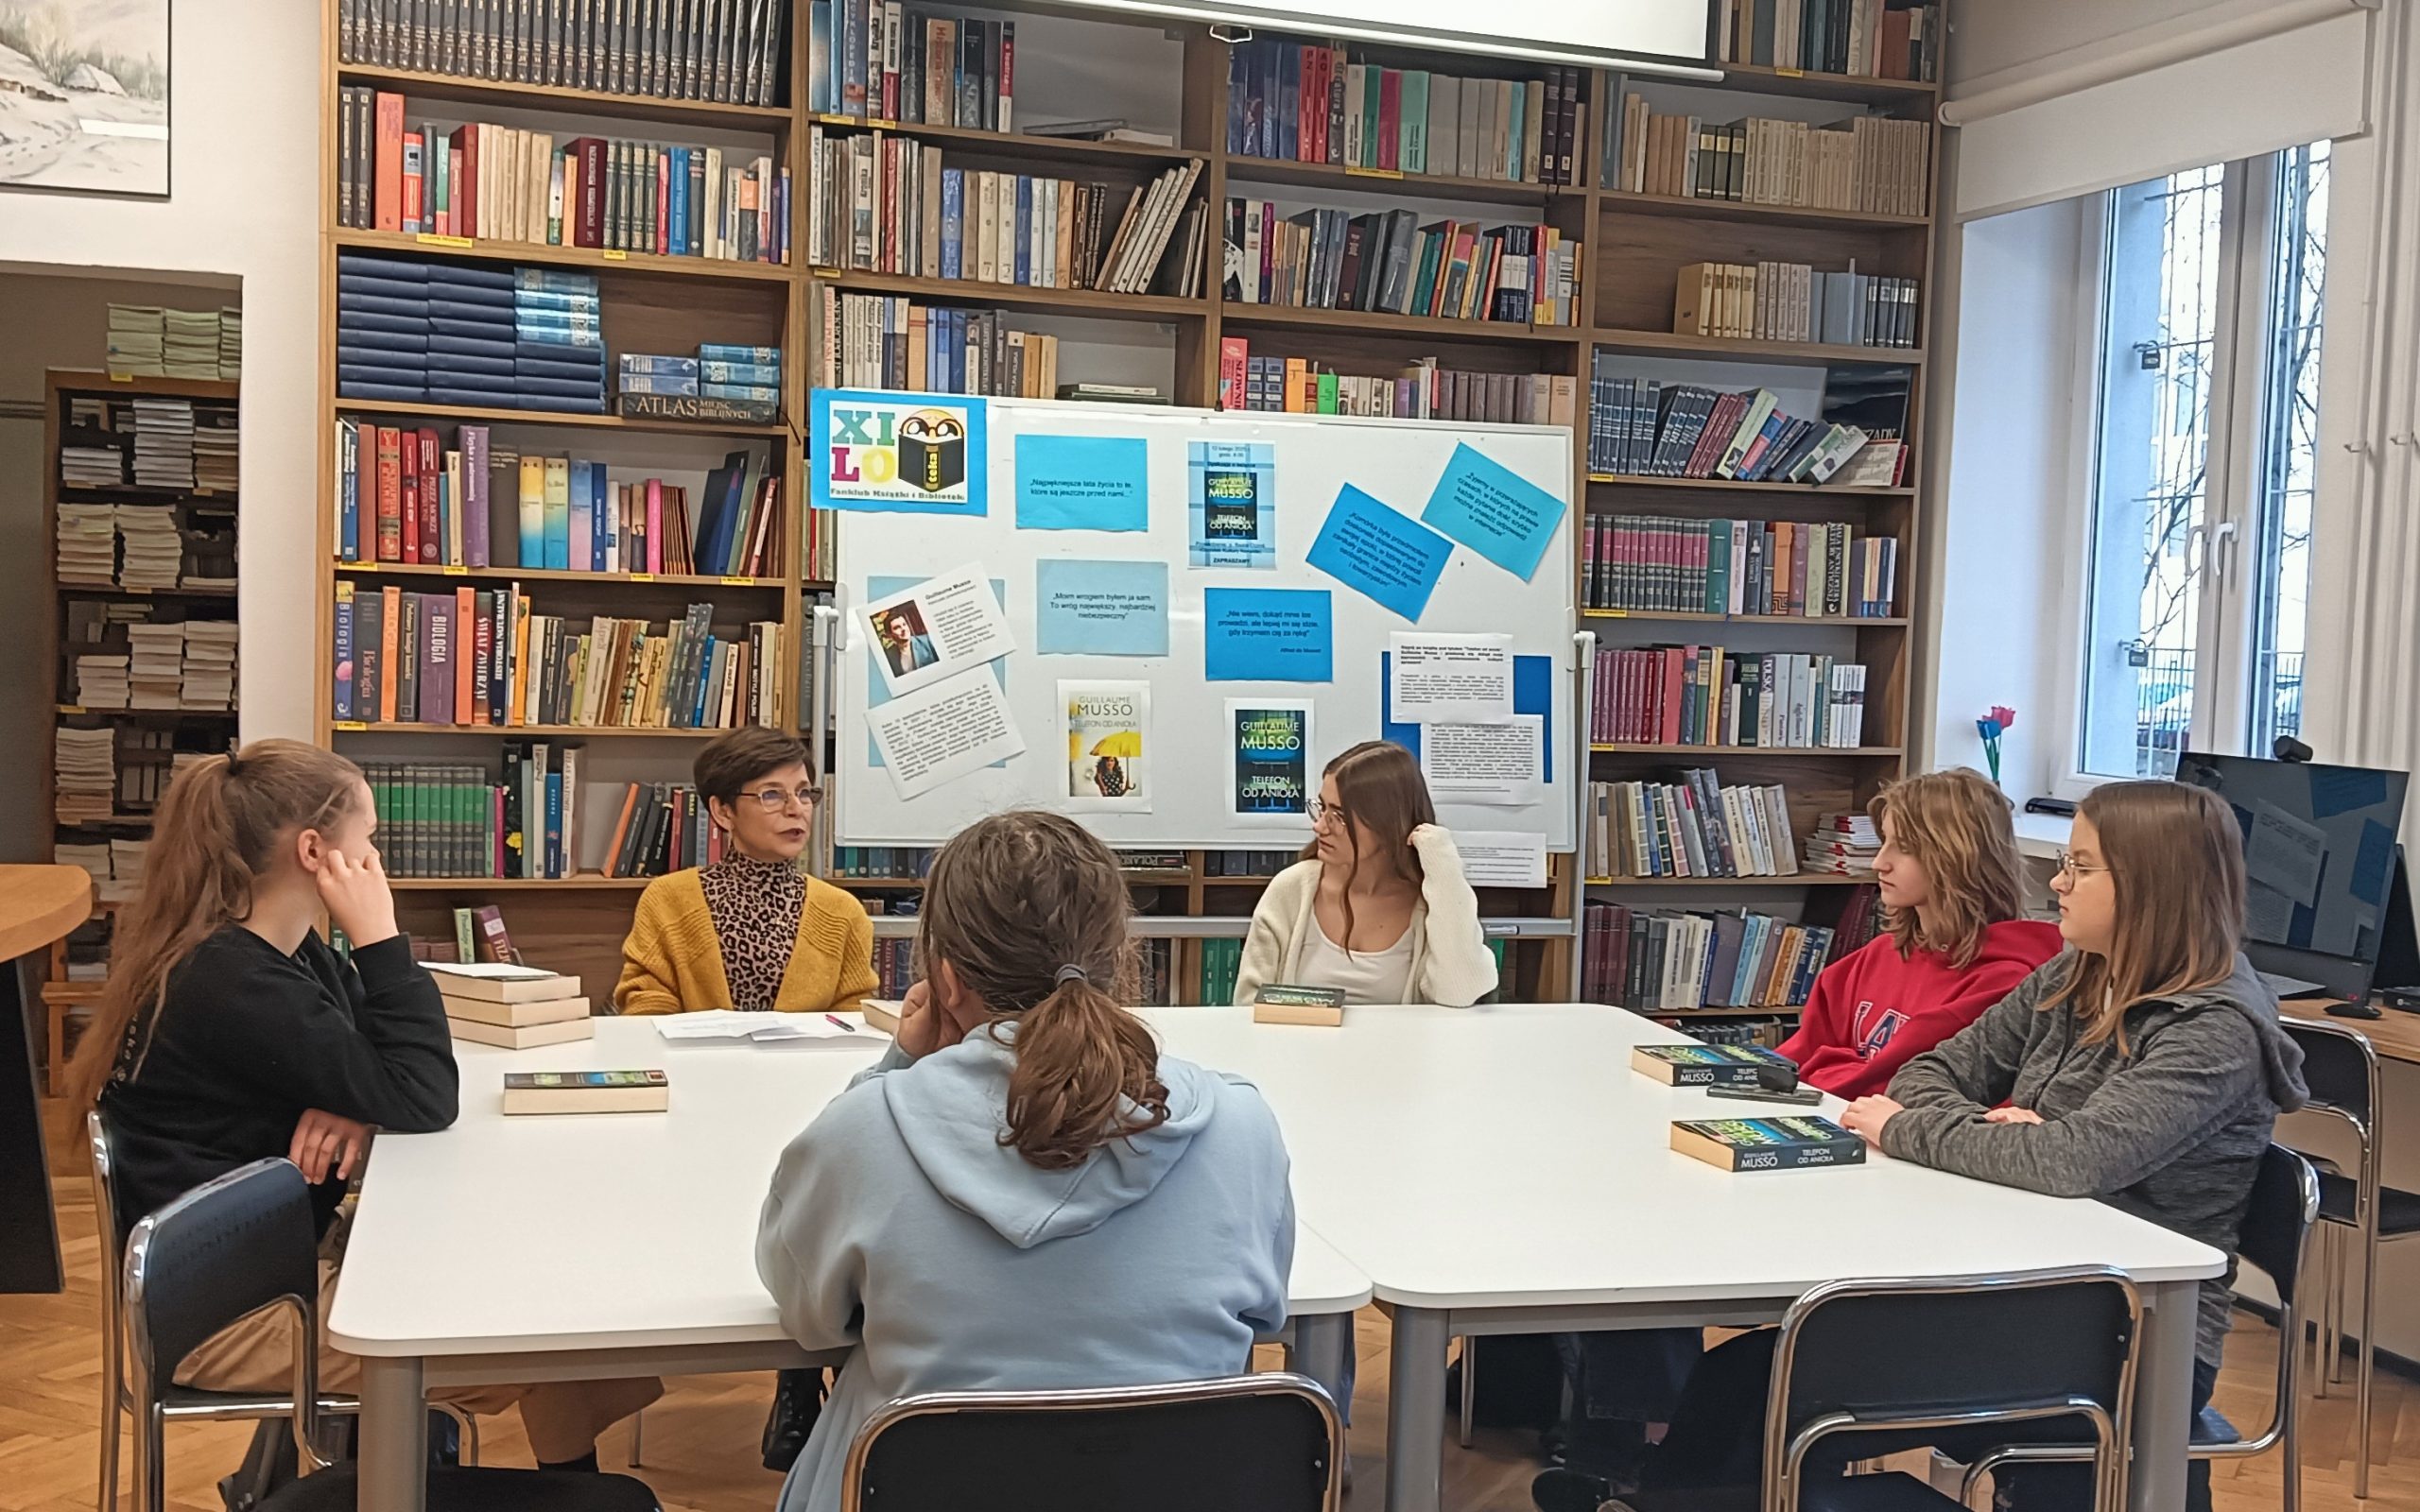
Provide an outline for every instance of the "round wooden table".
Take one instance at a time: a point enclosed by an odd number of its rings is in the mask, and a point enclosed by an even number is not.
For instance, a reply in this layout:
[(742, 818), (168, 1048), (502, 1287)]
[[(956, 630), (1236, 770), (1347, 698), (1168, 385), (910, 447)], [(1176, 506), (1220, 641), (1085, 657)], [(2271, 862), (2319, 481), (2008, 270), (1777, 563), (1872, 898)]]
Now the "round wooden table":
[(24, 992), (19, 959), (48, 949), (92, 917), (95, 891), (89, 873), (72, 865), (0, 865), (0, 1002), (7, 1005), (0, 1013), (0, 1293), (58, 1292), (63, 1281), (31, 1052), (33, 1036), (24, 1015), (34, 1001)]

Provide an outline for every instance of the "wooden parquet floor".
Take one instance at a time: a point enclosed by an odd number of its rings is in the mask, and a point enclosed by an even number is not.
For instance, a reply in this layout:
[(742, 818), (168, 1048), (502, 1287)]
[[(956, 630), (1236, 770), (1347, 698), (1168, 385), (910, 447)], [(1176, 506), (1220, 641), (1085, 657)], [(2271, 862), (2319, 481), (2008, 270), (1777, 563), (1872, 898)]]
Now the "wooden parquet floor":
[[(0, 1512), (94, 1512), (97, 1468), (97, 1245), (89, 1193), (78, 1172), (60, 1171), (56, 1178), (70, 1286), (56, 1297), (0, 1297)], [(771, 1386), (769, 1376), (679, 1377), (645, 1418), (642, 1475), (668, 1508), (706, 1512), (762, 1512), (772, 1505), (779, 1482), (757, 1462), (756, 1445)], [(1531, 1512), (1528, 1486), (1536, 1468), (1529, 1435), (1482, 1432), (1471, 1450), (1447, 1449), (1446, 1504), (1454, 1512)], [(2420, 1512), (2420, 1386), (2381, 1372), (2377, 1392), (2371, 1508), (2378, 1512)], [(1362, 1318), (1353, 1442), (1356, 1476), (1347, 1512), (1378, 1512), (1382, 1505), (1384, 1414), (1388, 1359), (1383, 1320), (1369, 1312)], [(2352, 1510), (2353, 1415), (2349, 1383), (2328, 1399), (2305, 1404), (2303, 1503), (2313, 1512)], [(241, 1458), (249, 1426), (199, 1424), (170, 1429), (166, 1460), (169, 1502), (182, 1512), (219, 1512), (215, 1482)], [(2217, 1404), (2240, 1425), (2265, 1421), (2276, 1335), (2254, 1318), (2242, 1317), (2230, 1344)], [(2278, 1455), (2221, 1465), (2216, 1482), (2216, 1512), (2261, 1512), (2282, 1503)], [(530, 1463), (516, 1418), (483, 1420), (483, 1458), (492, 1465)], [(629, 1457), (628, 1425), (610, 1433), (599, 1455), (608, 1469), (621, 1469)], [(76, 1147), (56, 1137), (53, 1151)]]

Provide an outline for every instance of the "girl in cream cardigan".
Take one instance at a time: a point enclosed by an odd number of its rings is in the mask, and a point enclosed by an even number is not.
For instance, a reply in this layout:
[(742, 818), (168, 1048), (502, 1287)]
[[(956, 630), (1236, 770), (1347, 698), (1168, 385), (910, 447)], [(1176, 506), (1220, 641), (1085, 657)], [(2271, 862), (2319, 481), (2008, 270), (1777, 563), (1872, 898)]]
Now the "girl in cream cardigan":
[(1496, 988), (1497, 971), (1452, 838), (1440, 825), (1416, 761), (1405, 747), (1369, 740), (1330, 761), (1310, 811), (1316, 835), (1304, 859), (1272, 879), (1255, 910), (1243, 949), (1235, 1001), (1249, 1005), (1269, 983), (1338, 988), (1349, 1004), (1431, 1004), (1467, 1007)]

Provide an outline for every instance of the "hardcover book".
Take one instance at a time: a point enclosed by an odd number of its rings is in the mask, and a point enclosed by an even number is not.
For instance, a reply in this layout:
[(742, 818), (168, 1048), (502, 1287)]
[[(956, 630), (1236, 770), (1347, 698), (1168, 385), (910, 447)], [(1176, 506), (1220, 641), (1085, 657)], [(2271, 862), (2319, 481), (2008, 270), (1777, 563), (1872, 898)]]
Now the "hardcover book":
[(1789, 1170), (1865, 1163), (1866, 1150), (1863, 1139), (1827, 1119), (1808, 1116), (1780, 1116), (1730, 1120), (1677, 1121), (1671, 1125), (1670, 1144), (1674, 1150), (1728, 1171)]
[(1788, 1067), (1791, 1064), (1775, 1053), (1756, 1046), (1694, 1044), (1634, 1047), (1633, 1055), (1633, 1069), (1661, 1082), (1676, 1086), (1758, 1086), (1757, 1071), (1760, 1066)]
[(666, 1111), (669, 1108), (668, 1077), (662, 1070), (509, 1073), (504, 1075), (502, 1111), (507, 1115)]
[(1255, 1022), (1322, 1026), (1341, 1026), (1344, 1015), (1344, 996), (1339, 989), (1272, 983), (1257, 988), (1253, 1018)]

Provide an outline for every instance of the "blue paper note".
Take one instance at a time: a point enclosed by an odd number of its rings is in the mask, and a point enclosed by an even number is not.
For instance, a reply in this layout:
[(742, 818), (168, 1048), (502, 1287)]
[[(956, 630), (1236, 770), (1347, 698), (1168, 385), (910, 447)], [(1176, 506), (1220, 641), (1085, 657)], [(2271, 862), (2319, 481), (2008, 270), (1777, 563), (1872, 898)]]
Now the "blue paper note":
[(1417, 623), (1450, 555), (1452, 541), (1348, 484), (1341, 490), (1306, 558), (1308, 563), (1409, 621)]
[(1565, 505), (1542, 489), (1464, 442), (1457, 446), (1422, 515), (1422, 521), (1527, 581), (1531, 577), (1565, 512)]
[(1167, 656), (1168, 649), (1167, 567), (1165, 562), (1088, 560), (1046, 558), (1037, 562), (1036, 651), (1041, 654), (1089, 654), (1145, 657)]
[(1205, 679), (1212, 681), (1293, 681), (1324, 682), (1332, 680), (1332, 594), (1322, 590), (1212, 589), (1204, 590)]
[(1147, 482), (1148, 444), (1143, 438), (1021, 434), (1015, 438), (1016, 524), (1020, 529), (1073, 529), (1136, 532), (1148, 529)]
[[(877, 660), (880, 653), (870, 637), (866, 645), (864, 679), (866, 708), (870, 711), (892, 700), (893, 696), (884, 680)], [(865, 604), (874, 604), (927, 579), (924, 576), (875, 575), (867, 578)], [(995, 657), (989, 664), (990, 672), (1005, 692), (1009, 657)], [(869, 729), (867, 733), (869, 764), (876, 769), (888, 765)], [(1004, 613), (1009, 602), (1003, 579), (988, 579)], [(994, 768), (1005, 768), (1006, 760), (991, 764)]]

